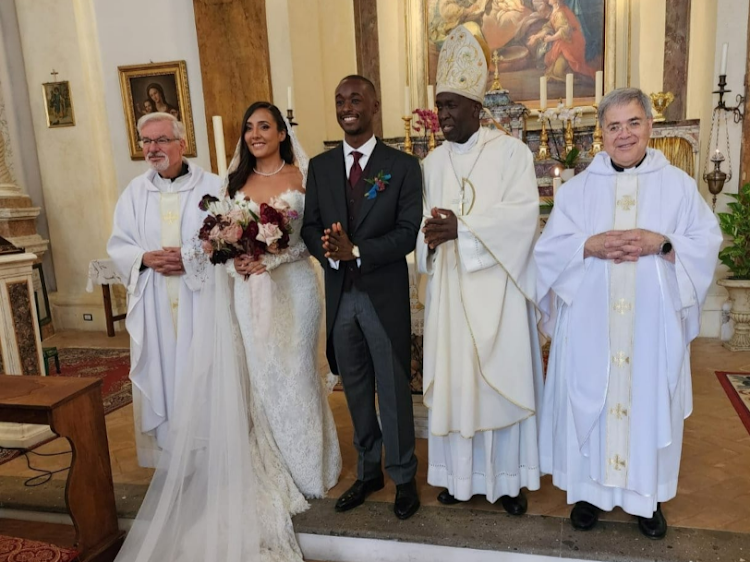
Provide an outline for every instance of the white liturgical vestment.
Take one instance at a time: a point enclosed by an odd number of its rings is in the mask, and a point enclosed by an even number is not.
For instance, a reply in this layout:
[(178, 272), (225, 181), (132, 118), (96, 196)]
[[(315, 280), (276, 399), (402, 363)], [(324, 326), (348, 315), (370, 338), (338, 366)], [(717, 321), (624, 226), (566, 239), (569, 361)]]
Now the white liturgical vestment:
[[(544, 315), (544, 330), (552, 339), (541, 417), (540, 452), (543, 473), (552, 474), (554, 484), (568, 492), (568, 504), (583, 500), (610, 511), (615, 505), (636, 516), (651, 517), (659, 502), (670, 500), (676, 494), (684, 420), (692, 411), (689, 344), (699, 334), (700, 310), (713, 279), (722, 237), (716, 219), (688, 175), (669, 164), (662, 153), (651, 148), (640, 165), (617, 173), (608, 155), (599, 152), (586, 171), (566, 182), (556, 194), (554, 209), (535, 248), (538, 299)], [(585, 242), (590, 236), (610, 230), (625, 230), (639, 227), (664, 235), (671, 241), (675, 252), (675, 264), (659, 255), (642, 256), (637, 262), (616, 264), (612, 261), (583, 256)]]
[(425, 201), (424, 216), (427, 220), (433, 207), (453, 210), (458, 217), (458, 239), (443, 243), (434, 251), (428, 250), (421, 230), (416, 247), (419, 270), (428, 275), (424, 337), (424, 402), (429, 409), (429, 456), (428, 483), (446, 488), (461, 501), (480, 493), (492, 502), (504, 495), (517, 496), (521, 487), (538, 490), (540, 476), (537, 443), (536, 392), (541, 393), (542, 371), (533, 301), (535, 285), (531, 254), (538, 226), (539, 201), (532, 156), (525, 143), (499, 132), (482, 127), (463, 145), (445, 142), (424, 160)]
[[(174, 406), (175, 388), (190, 356), (194, 318), (201, 289), (207, 278), (209, 265), (198, 244), (197, 235), (206, 214), (197, 206), (205, 194), (218, 195), (222, 182), (218, 176), (206, 172), (194, 164), (189, 164), (187, 174), (172, 182), (158, 176), (157, 171), (151, 170), (133, 180), (122, 193), (116, 206), (113, 231), (107, 249), (120, 275), (127, 280), (128, 302), (126, 326), (131, 338), (131, 363), (130, 378), (133, 384), (137, 450), (140, 465), (155, 466), (157, 452), (144, 436), (154, 436), (160, 449), (165, 445)], [(143, 253), (171, 246), (181, 248), (185, 274), (178, 276), (164, 276), (149, 268), (141, 269)]]

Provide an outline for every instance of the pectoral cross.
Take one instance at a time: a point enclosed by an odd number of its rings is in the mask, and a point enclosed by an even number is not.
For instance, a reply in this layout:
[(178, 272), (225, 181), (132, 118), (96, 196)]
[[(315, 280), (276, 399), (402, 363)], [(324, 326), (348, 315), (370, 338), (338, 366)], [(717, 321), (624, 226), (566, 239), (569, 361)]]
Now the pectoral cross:
[(616, 205), (626, 212), (630, 210), (630, 208), (636, 204), (636, 202), (633, 198), (628, 195), (626, 195), (619, 200)]
[[(458, 201), (459, 209), (459, 216), (463, 216), (465, 213), (465, 204), (470, 204), (467, 213), (470, 212), (473, 205), (473, 201), (475, 193), (475, 189), (471, 181), (467, 178), (462, 178)], [(471, 190), (471, 198), (467, 198), (466, 188), (467, 184)]]
[(621, 351), (612, 357), (612, 361), (614, 362), (617, 367), (621, 367), (626, 364), (629, 364), (629, 357), (623, 352)]
[(610, 467), (611, 465), (615, 470), (619, 471), (626, 467), (626, 461), (617, 454), (609, 460)]
[(621, 404), (618, 403), (616, 407), (617, 408), (611, 408), (610, 410), (610, 414), (617, 418), (618, 420), (622, 419), (628, 415), (628, 410), (623, 408)]
[(163, 221), (170, 225), (179, 220), (179, 216), (175, 213), (171, 211), (169, 211), (162, 216)]

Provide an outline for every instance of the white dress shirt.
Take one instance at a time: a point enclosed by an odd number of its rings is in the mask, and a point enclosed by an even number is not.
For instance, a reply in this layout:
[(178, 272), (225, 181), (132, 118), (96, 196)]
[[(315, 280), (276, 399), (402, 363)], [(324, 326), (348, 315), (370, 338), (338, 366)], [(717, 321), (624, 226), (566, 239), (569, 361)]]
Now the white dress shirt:
[[(362, 155), (359, 160), (360, 167), (364, 171), (371, 155), (377, 143), (377, 138), (373, 135), (371, 138), (358, 148), (352, 148), (344, 139), (343, 144), (343, 148), (345, 160), (346, 178), (349, 179), (351, 169), (354, 163), (354, 157), (352, 156), (352, 152), (358, 152)], [(339, 260), (333, 260), (329, 258), (329, 263), (332, 269), (339, 270)], [(357, 266), (361, 267), (361, 259), (357, 257)]]

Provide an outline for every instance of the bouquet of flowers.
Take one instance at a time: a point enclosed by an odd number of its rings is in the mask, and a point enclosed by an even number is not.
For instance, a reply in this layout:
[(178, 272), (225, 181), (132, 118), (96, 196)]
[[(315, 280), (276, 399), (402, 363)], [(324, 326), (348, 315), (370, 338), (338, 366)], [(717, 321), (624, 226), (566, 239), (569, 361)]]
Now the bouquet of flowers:
[(298, 218), (298, 213), (290, 208), (288, 204), (279, 198), (272, 199), (269, 204), (262, 202), (257, 215), (251, 208), (251, 202), (239, 194), (234, 198), (219, 199), (210, 195), (204, 195), (198, 207), (208, 213), (197, 237), (202, 241), (202, 248), (212, 264), (224, 264), (230, 259), (243, 255), (249, 255), (258, 260), (264, 253), (277, 253), (288, 248), (292, 229), (291, 220)]

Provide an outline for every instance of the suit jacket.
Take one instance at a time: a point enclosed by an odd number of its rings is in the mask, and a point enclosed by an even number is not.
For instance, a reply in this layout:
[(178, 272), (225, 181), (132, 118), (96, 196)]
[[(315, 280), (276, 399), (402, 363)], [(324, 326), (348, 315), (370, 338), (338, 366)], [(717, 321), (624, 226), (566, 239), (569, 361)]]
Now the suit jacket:
[(326, 321), (327, 333), (327, 356), (332, 372), (338, 373), (331, 334), (344, 286), (345, 264), (341, 262), (339, 270), (331, 268), (322, 245), (323, 230), (340, 221), (345, 231), (351, 233), (351, 241), (359, 247), (361, 260), (358, 288), (368, 294), (391, 341), (395, 354), (408, 371), (410, 362), (410, 328), (409, 283), (406, 256), (414, 249), (422, 215), (422, 176), (420, 164), (416, 158), (385, 145), (379, 139), (363, 173), (363, 178), (372, 179), (380, 172), (392, 175), (387, 185), (375, 198), (363, 200), (355, 225), (349, 225), (346, 200), (348, 185), (342, 144), (310, 160), (308, 172), (302, 237), (311, 254), (320, 261), (325, 271)]

